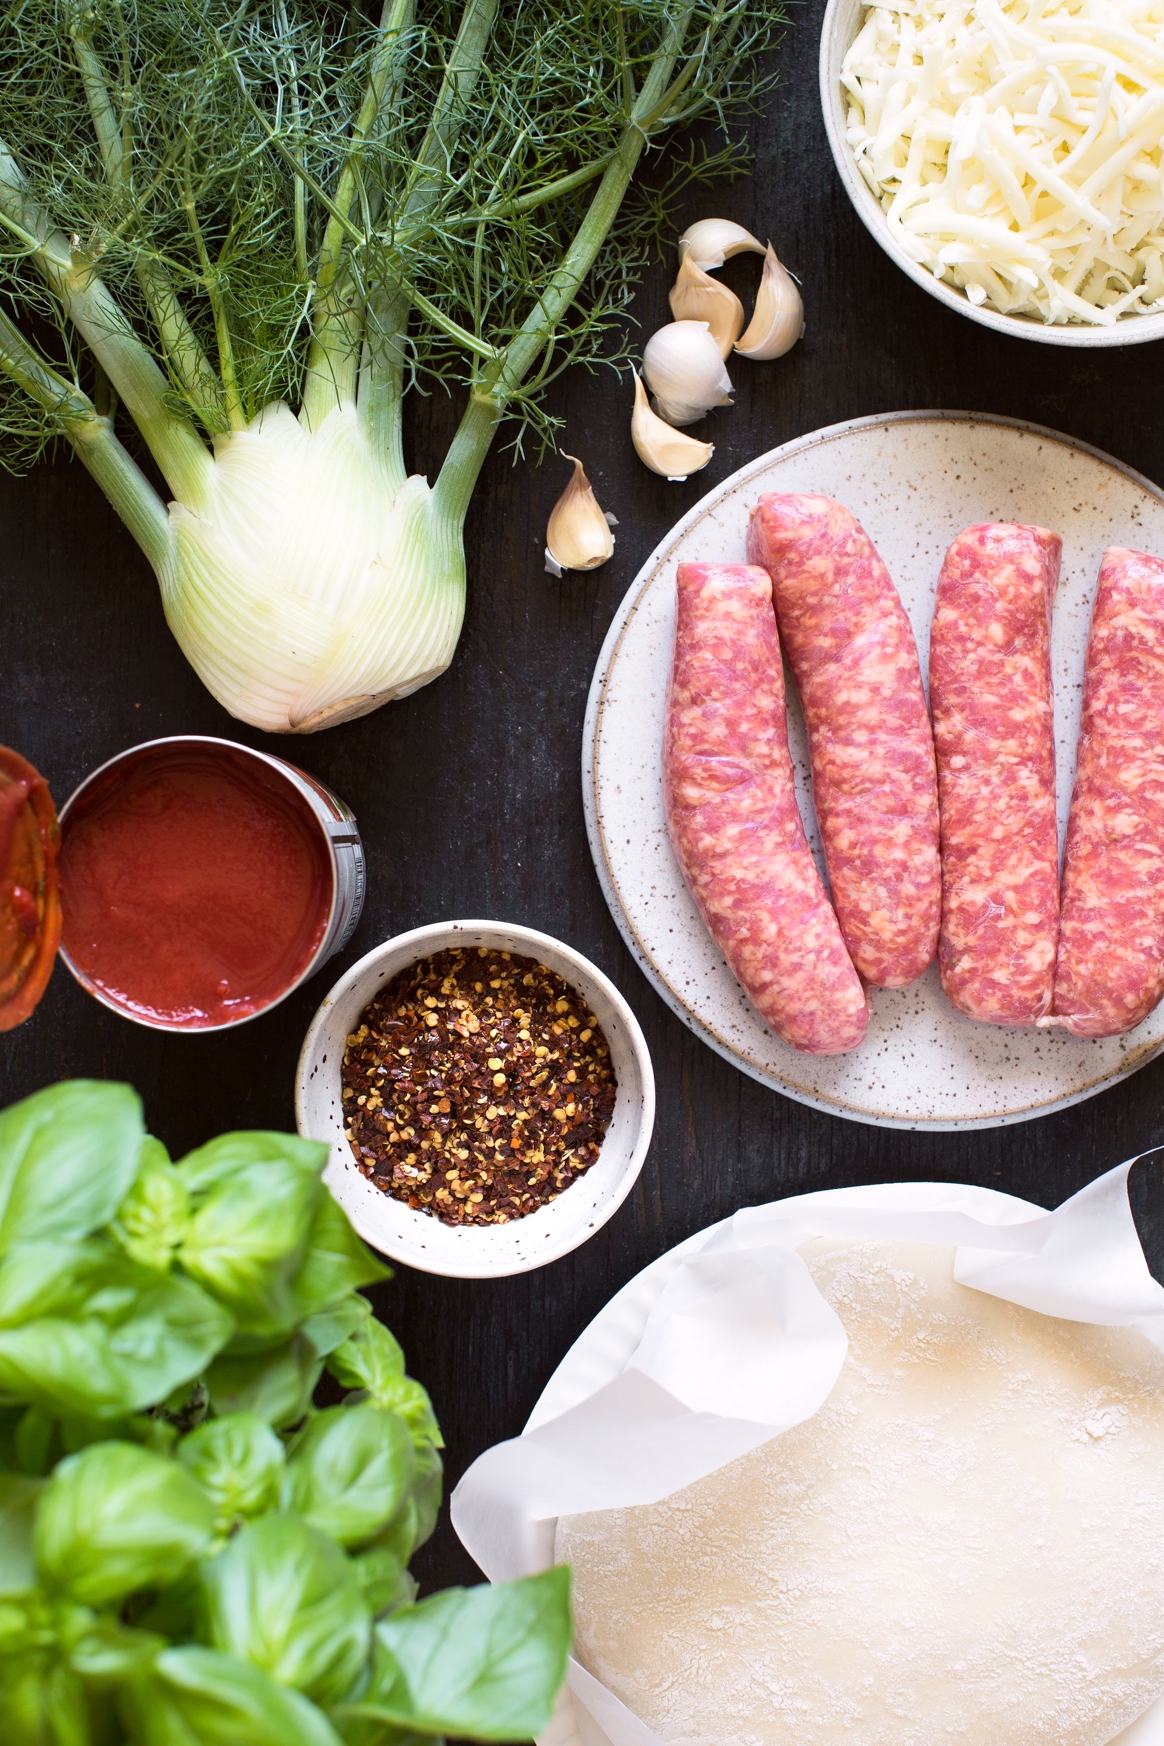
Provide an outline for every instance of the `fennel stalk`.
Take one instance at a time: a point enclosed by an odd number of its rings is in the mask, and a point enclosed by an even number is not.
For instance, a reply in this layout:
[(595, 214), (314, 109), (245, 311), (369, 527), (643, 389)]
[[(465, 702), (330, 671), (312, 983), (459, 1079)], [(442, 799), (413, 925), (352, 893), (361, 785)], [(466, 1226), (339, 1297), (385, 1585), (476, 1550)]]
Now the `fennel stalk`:
[[(658, 197), (627, 193), (644, 152), (661, 136), (704, 116), (724, 122), (766, 87), (755, 65), (782, 20), (780, 0), (576, 0), (464, 0), (463, 7), (386, 0), (377, 22), (330, 0), (9, 0), (0, 52), (0, 460), (19, 465), (55, 436), (66, 437), (128, 526), (157, 573), (168, 623), (205, 685), (234, 716), (270, 731), (307, 732), (360, 715), (433, 679), (452, 659), (464, 612), (463, 522), (477, 477), (502, 419), (550, 428), (537, 396), (564, 367), (600, 360), (662, 214)], [(405, 472), (401, 425), (407, 392), (436, 378), (466, 393), (461, 422), (434, 484)], [(121, 408), (136, 426), (172, 497), (165, 504), (117, 434)], [(732, 147), (680, 170), (699, 177), (731, 165)]]

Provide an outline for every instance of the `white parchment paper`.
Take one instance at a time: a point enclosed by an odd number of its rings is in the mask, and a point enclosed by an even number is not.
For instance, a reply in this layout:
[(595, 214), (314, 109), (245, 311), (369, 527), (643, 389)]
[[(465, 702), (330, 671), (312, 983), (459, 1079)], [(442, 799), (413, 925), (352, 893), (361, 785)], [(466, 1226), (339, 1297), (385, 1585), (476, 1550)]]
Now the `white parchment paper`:
[[(848, 1338), (795, 1249), (814, 1236), (903, 1240), (955, 1246), (955, 1279), (968, 1286), (1045, 1314), (1102, 1325), (1135, 1327), (1164, 1351), (1164, 1289), (1149, 1273), (1127, 1200), (1130, 1161), (1093, 1181), (1052, 1213), (973, 1186), (905, 1183), (818, 1193), (743, 1211), (711, 1230), (664, 1273), (625, 1351), (610, 1355), (608, 1379), (554, 1417), (485, 1452), (470, 1468), (451, 1498), (452, 1521), (463, 1544), (492, 1581), (544, 1570), (553, 1560), (555, 1525), (560, 1515), (654, 1503), (808, 1418), (826, 1401), (844, 1362)], [(573, 1702), (564, 1701), (542, 1746), (662, 1746), (657, 1736), (575, 1661), (567, 1678)], [(1121, 1738), (1130, 1746), (1164, 1740), (1164, 1699)]]

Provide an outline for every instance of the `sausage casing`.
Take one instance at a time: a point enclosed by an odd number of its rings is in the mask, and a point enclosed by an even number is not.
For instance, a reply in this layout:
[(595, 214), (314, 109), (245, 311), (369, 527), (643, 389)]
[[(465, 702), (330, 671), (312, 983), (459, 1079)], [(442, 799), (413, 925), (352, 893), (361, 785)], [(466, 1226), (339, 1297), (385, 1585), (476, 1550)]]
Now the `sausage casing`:
[(1089, 639), (1076, 774), (1067, 833), (1053, 1021), (1083, 1037), (1120, 1035), (1142, 1021), (1164, 996), (1164, 560), (1121, 548), (1111, 548), (1102, 562)]
[(814, 798), (835, 910), (853, 962), (867, 983), (890, 988), (905, 986), (927, 969), (937, 945), (941, 903), (938, 800), (933, 742), (913, 632), (893, 582), (872, 543), (852, 514), (833, 499), (821, 495), (775, 494), (761, 498), (750, 520), (748, 556), (770, 572), (780, 638), (800, 694), (809, 739)]
[(943, 988), (956, 1006), (973, 1019), (1008, 1025), (1033, 1025), (1051, 1011), (1059, 916), (1058, 855), (1050, 646), (1051, 617), (1059, 570), (1061, 539), (1046, 529), (1013, 524), (986, 524), (965, 529), (952, 543), (941, 569), (931, 635), (930, 688), (940, 798), (943, 901), (938, 957)]
[(751, 1002), (776, 1035), (797, 1050), (828, 1055), (854, 1049), (865, 1036), (870, 1008), (806, 841), (795, 797), (787, 738), (782, 664), (769, 575), (754, 565), (679, 564), (675, 651), (666, 709), (663, 775), (664, 798), (671, 841), (688, 886), (725, 958)]

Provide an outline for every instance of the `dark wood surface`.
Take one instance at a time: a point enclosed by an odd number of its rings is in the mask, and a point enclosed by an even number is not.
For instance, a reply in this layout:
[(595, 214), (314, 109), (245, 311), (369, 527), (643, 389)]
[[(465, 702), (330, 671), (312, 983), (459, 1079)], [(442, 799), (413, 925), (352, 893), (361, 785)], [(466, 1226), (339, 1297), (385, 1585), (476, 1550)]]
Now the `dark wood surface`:
[[(1164, 428), (1156, 385), (1163, 362), (1160, 343), (1086, 353), (997, 336), (945, 310), (893, 267), (854, 216), (829, 157), (818, 105), (816, 62), (823, 0), (796, 7), (780, 58), (784, 80), (753, 127), (754, 176), (684, 201), (680, 226), (701, 215), (730, 215), (773, 241), (804, 284), (808, 333), (783, 361), (733, 367), (738, 402), (707, 421), (716, 452), (707, 471), (681, 486), (648, 475), (630, 447), (628, 386), (610, 373), (566, 377), (555, 392), (564, 448), (584, 458), (602, 504), (619, 516), (616, 555), (604, 570), (555, 582), (541, 567), (546, 517), (569, 472), (560, 460), (535, 468), (495, 454), (484, 471), (468, 524), (469, 606), (454, 665), (436, 684), (363, 720), (308, 739), (270, 739), (232, 720), (204, 691), (167, 631), (151, 570), (80, 466), (61, 463), (0, 484), (0, 738), (36, 762), (60, 803), (88, 770), (130, 743), (178, 731), (220, 734), (291, 757), (342, 794), (358, 814), (369, 856), (368, 904), (349, 951), (271, 1015), (220, 1037), (164, 1036), (135, 1027), (92, 1002), (60, 967), (33, 1020), (0, 1040), (0, 1103), (72, 1074), (127, 1079), (141, 1091), (151, 1127), (176, 1154), (229, 1127), (291, 1127), (294, 1062), (310, 1016), (335, 975), (379, 940), (419, 924), (468, 915), (531, 924), (569, 941), (612, 975), (643, 1023), (659, 1083), (655, 1142), (636, 1189), (612, 1222), (572, 1256), (532, 1274), (501, 1282), (453, 1282), (403, 1270), (376, 1293), (376, 1309), (403, 1341), (412, 1371), (429, 1387), (447, 1439), (448, 1486), (485, 1446), (518, 1432), (549, 1374), (589, 1319), (634, 1272), (681, 1238), (741, 1206), (811, 1189), (902, 1178), (982, 1182), (1052, 1206), (1102, 1171), (1164, 1139), (1164, 1058), (1089, 1103), (1020, 1126), (950, 1135), (884, 1130), (819, 1114), (753, 1083), (705, 1047), (672, 1016), (634, 967), (604, 904), (586, 845), (579, 776), (582, 714), (595, 659), (615, 607), (655, 542), (706, 489), (757, 454), (835, 420), (905, 408), (955, 408), (1020, 416), (1083, 438), (1164, 483)], [(457, 409), (440, 393), (413, 406), (410, 465), (434, 474)], [(1164, 1266), (1164, 1199), (1158, 1162), (1134, 1172), (1133, 1199), (1153, 1269)], [(475, 1577), (445, 1520), (416, 1566), (426, 1587)], [(653, 268), (633, 309), (645, 338), (667, 315), (670, 264)], [(750, 283), (756, 263), (729, 263), (729, 282)]]

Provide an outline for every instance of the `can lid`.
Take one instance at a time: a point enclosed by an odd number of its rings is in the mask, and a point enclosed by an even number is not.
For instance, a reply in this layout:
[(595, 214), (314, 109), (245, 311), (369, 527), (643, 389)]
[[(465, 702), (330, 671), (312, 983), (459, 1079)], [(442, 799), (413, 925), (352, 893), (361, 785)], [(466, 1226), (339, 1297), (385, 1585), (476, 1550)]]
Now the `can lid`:
[(61, 934), (61, 914), (57, 862), (60, 835), (56, 812), (45, 780), (34, 767), (13, 750), (0, 745), (0, 1032), (12, 1029), (29, 1017), (44, 993), (54, 965)]

